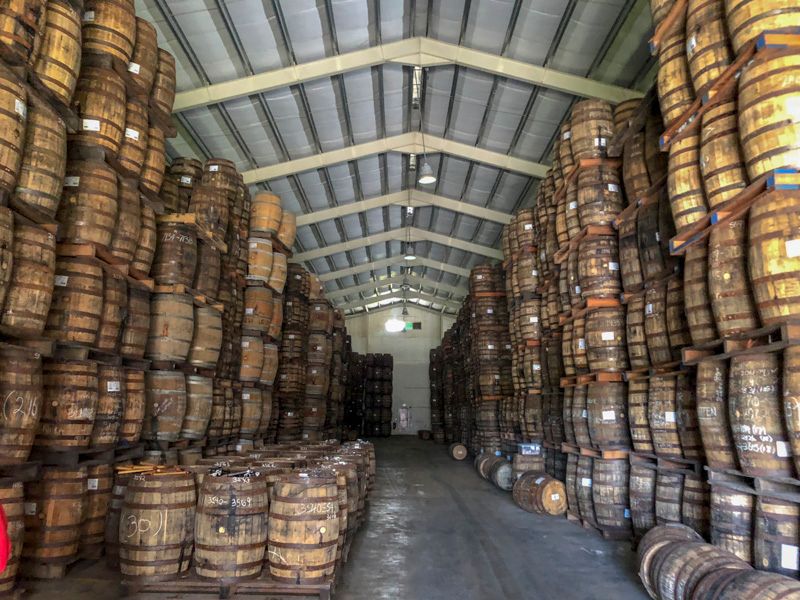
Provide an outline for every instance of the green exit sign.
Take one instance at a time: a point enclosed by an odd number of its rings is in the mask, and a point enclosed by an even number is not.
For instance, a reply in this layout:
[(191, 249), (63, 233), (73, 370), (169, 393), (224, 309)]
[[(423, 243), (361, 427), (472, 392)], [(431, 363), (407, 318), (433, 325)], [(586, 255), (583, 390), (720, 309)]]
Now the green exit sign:
[(421, 330), (421, 322), (407, 322), (406, 321), (404, 330), (406, 331), (417, 330)]

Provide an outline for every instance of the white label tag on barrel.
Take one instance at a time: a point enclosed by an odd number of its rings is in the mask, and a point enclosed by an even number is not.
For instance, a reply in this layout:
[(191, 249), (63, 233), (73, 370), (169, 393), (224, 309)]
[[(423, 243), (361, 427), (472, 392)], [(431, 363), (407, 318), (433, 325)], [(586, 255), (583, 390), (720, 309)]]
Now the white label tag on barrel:
[(82, 125), (82, 130), (87, 131), (93, 131), (97, 132), (100, 131), (100, 121), (96, 119), (82, 119), (81, 127)]
[(532, 276), (538, 276), (539, 274), (538, 270), (537, 269), (533, 269), (531, 272)]
[(523, 227), (525, 231), (528, 231), (533, 229), (533, 224), (531, 223), (525, 223)]
[(140, 133), (136, 130), (130, 128), (126, 128), (125, 131), (125, 137), (131, 139), (137, 142), (140, 138)]
[(571, 139), (571, 131), (567, 131), (563, 133), (562, 138), (563, 140), (567, 140)]
[(315, 305), (315, 311), (319, 311), (321, 310), (321, 306), (317, 305), (316, 307)]
[(75, 187), (79, 186), (80, 182), (80, 176), (67, 176), (64, 180), (64, 187)]
[(83, 14), (82, 20), (85, 22), (93, 22), (95, 19), (95, 11), (91, 10), (87, 11), (86, 10)]
[(476, 280), (482, 280), (483, 278), (484, 277), (480, 274), (476, 274), (476, 277), (475, 275)]
[(652, 315), (654, 312), (654, 308), (652, 303), (648, 303), (645, 307), (645, 314), (648, 315)]
[(281, 374), (280, 377), (281, 380), (283, 380), (287, 379), (287, 375), (285, 374)]
[(584, 350), (586, 347), (585, 339), (583, 338), (579, 338), (578, 341), (578, 347), (580, 350)]
[(496, 348), (495, 347), (493, 344), (488, 344), (486, 348), (491, 350)]
[(248, 348), (250, 344), (249, 341), (242, 341), (241, 343), (241, 347), (246, 348)]
[(556, 493), (552, 494), (551, 495), (551, 500), (554, 501), (559, 501), (560, 499), (560, 494)]
[(99, 480), (96, 478), (89, 478), (87, 481), (87, 489), (90, 490), (97, 490), (98, 488)]
[(37, 511), (37, 504), (34, 502), (24, 502), (24, 511), (25, 515), (31, 516), (35, 516)]
[(140, 64), (135, 62), (129, 62), (128, 69), (128, 71), (134, 74), (139, 74), (140, 72)]
[(787, 240), (785, 243), (786, 253), (788, 258), (794, 258), (800, 256), (800, 239), (796, 239), (792, 240)]
[(190, 176), (184, 175), (180, 177), (180, 183), (186, 185), (191, 185), (192, 183), (192, 177)]
[(592, 483), (592, 479), (590, 478), (582, 478), (581, 481), (581, 485), (584, 487), (591, 487)]
[(500, 379), (500, 375), (499, 374), (495, 374), (494, 377), (495, 380), (499, 380)]
[(302, 278), (302, 276), (298, 274), (297, 274), (293, 277), (297, 280), (303, 279)]
[(126, 488), (126, 486), (114, 485), (112, 490), (113, 494), (118, 496), (123, 495), (124, 495)]
[(581, 415), (582, 418), (588, 418), (588, 411), (587, 409), (583, 409)]
[(614, 341), (615, 337), (615, 336), (614, 332), (609, 331), (605, 331), (601, 333), (601, 340), (604, 341)]
[(243, 392), (242, 394), (242, 398), (245, 400), (249, 400), (250, 398), (250, 393), (248, 392)]
[(315, 375), (316, 373), (317, 375), (317, 369), (312, 369), (311, 373)]
[(20, 100), (22, 99), (15, 98), (15, 112), (19, 115), (24, 119), (27, 115), (27, 107), (24, 101)]
[(107, 391), (110, 392), (117, 392), (121, 391), (121, 385), (120, 381), (108, 381), (107, 384)]
[(619, 271), (619, 263), (615, 262), (609, 262), (608, 265), (609, 270), (614, 271)]
[(294, 334), (290, 334), (288, 337), (289, 341), (290, 340), (296, 339), (295, 338)]
[(210, 171), (208, 172), (218, 172), (219, 170), (219, 165), (210, 165), (208, 170)]
[(776, 452), (778, 457), (785, 458), (791, 456), (789, 445), (786, 441), (776, 441)]
[(488, 308), (487, 310), (487, 314), (493, 314), (494, 312), (495, 311), (491, 308)]
[(537, 363), (533, 363), (532, 366), (532, 370), (535, 371), (540, 371), (541, 369), (541, 364)]
[(665, 421), (669, 423), (675, 423), (676, 421), (676, 413), (671, 411), (664, 412), (665, 416)]
[(598, 147), (604, 147), (608, 144), (606, 138), (600, 137), (596, 137), (598, 138), (594, 138), (594, 145)]
[(796, 571), (800, 570), (800, 562), (799, 560), (800, 556), (798, 550), (798, 546), (787, 544), (781, 544), (781, 567), (790, 570)]
[(574, 289), (575, 289), (575, 294), (580, 294), (582, 290), (581, 286), (577, 285)]
[(63, 275), (56, 275), (54, 279), (54, 282), (56, 286), (63, 287), (67, 286), (69, 280), (69, 276)]
[(629, 508), (625, 508), (624, 511), (624, 518), (629, 519), (631, 518), (631, 513)]
[(578, 206), (578, 205), (577, 201), (573, 201), (568, 204), (568, 210), (576, 210)]
[(692, 55), (697, 45), (696, 35), (692, 35), (686, 42), (686, 51), (687, 55)]
[(252, 249), (256, 249), (258, 246), (258, 244), (254, 242), (252, 242), (249, 244), (249, 248)]
[(540, 485), (546, 478), (544, 477), (540, 477), (536, 479), (535, 482), (536, 485)]
[(254, 313), (254, 308), (250, 307), (246, 308), (245, 309), (245, 314), (249, 315)]
[(658, 232), (655, 232), (655, 240), (658, 242), (660, 242), (661, 238), (660, 237), (660, 232), (656, 231)]
[(537, 323), (539, 322), (539, 318), (536, 316), (532, 316), (529, 318), (529, 322), (532, 323)]
[(605, 421), (612, 421), (612, 422), (616, 420), (615, 411), (613, 410), (605, 410), (603, 411), (602, 412), (602, 420)]
[(612, 183), (608, 183), (607, 186), (608, 191), (610, 191), (615, 193), (620, 191), (620, 189), (619, 185)]

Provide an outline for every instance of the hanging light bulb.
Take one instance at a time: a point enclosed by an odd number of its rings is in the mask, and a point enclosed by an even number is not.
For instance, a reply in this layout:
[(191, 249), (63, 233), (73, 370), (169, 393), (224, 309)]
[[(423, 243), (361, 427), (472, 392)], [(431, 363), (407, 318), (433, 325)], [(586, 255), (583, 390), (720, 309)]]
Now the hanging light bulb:
[(406, 242), (405, 247), (405, 251), (404, 260), (411, 261), (416, 260), (416, 256), (414, 250), (413, 243)]
[(426, 161), (423, 165), (418, 179), (418, 183), (423, 185), (427, 185), (431, 184), (436, 183), (437, 179), (430, 164)]
[(402, 314), (403, 317), (408, 317), (409, 315), (409, 313), (407, 308), (404, 303), (404, 306), (401, 314)]

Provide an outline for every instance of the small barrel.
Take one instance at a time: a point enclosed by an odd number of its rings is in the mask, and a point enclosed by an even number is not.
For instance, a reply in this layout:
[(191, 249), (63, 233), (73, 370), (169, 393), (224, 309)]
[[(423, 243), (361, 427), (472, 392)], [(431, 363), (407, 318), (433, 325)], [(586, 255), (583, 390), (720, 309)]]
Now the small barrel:
[(212, 368), (216, 367), (221, 351), (223, 332), (223, 325), (222, 314), (215, 308), (204, 306), (194, 306), (194, 317), (193, 334), (189, 351), (186, 359), (191, 365), (202, 368)]
[(198, 375), (187, 375), (185, 384), (186, 390), (186, 408), (181, 427), (180, 438), (197, 440), (204, 437), (210, 420), (213, 401), (213, 383), (211, 378)]
[(193, 338), (194, 328), (194, 313), (193, 298), (187, 294), (153, 294), (150, 303), (150, 326), (146, 350), (146, 357), (153, 360), (184, 362), (189, 354)]
[(128, 297), (128, 288), (126, 279), (123, 275), (114, 271), (108, 270), (103, 272), (103, 302), (99, 327), (97, 334), (96, 347), (101, 350), (117, 354), (124, 319), (127, 313)]
[(113, 481), (113, 467), (109, 464), (98, 464), (87, 466), (87, 488), (80, 528), (79, 550), (82, 557), (98, 559), (102, 555), (105, 533), (105, 523), (112, 495)]
[(783, 419), (779, 380), (781, 373), (780, 356), (775, 353), (739, 355), (731, 359), (728, 395), (730, 424), (741, 470), (747, 475), (769, 477), (792, 477), (794, 472), (791, 448)]
[(669, 151), (669, 161), (667, 185), (675, 227), (678, 232), (685, 230), (707, 214), (707, 207), (703, 187), (702, 175), (699, 165), (699, 151), (700, 139), (699, 134), (693, 134), (671, 143)]
[(702, 118), (699, 162), (706, 194), (707, 205), (712, 209), (736, 195), (747, 186), (747, 178), (738, 137), (737, 107), (735, 100), (721, 102), (708, 110)]
[(80, 68), (81, 56), (81, 19), (77, 7), (64, 0), (48, 0), (45, 21), (38, 54), (32, 68), (41, 83), (63, 104), (68, 106), (71, 102), (74, 92)]
[(657, 77), (657, 86), (660, 108), (665, 126), (669, 127), (675, 122), (688, 110), (695, 98), (694, 92), (686, 56), (685, 13), (683, 13), (676, 24), (661, 42), (658, 53), (659, 67)]
[(119, 442), (126, 444), (136, 444), (141, 438), (142, 421), (145, 410), (146, 399), (144, 371), (136, 369), (126, 368), (123, 375), (123, 383), (125, 391), (125, 402), (119, 428)]
[(136, 17), (136, 30), (131, 58), (127, 66), (130, 78), (134, 81), (145, 94), (149, 95), (153, 86), (158, 60), (158, 43), (156, 29), (150, 22), (140, 17)]
[(627, 291), (639, 289), (643, 281), (640, 259), (637, 230), (637, 220), (634, 218), (627, 218), (620, 221), (618, 225), (619, 239), (620, 272), (623, 289)]
[(529, 471), (523, 474), (514, 484), (512, 494), (515, 503), (521, 508), (529, 512), (557, 516), (563, 515), (567, 509), (567, 499), (566, 490), (563, 483), (545, 473)]
[(627, 386), (625, 382), (592, 382), (587, 385), (587, 403), (589, 433), (593, 447), (602, 449), (623, 448), (630, 448), (631, 442), (627, 411)]
[(737, 55), (743, 50), (747, 43), (758, 37), (762, 32), (800, 26), (800, 13), (794, 0), (764, 0), (760, 1), (740, 0), (725, 0), (725, 13), (730, 39), (734, 51)]
[(0, 144), (0, 188), (9, 192), (15, 189), (21, 167), (27, 127), (27, 95), (22, 84), (4, 74), (0, 79), (0, 103), (3, 107), (0, 117), (0, 124), (4, 133), (2, 144)]
[(682, 458), (680, 438), (678, 432), (678, 409), (676, 396), (677, 388), (677, 382), (675, 377), (667, 376), (654, 376), (650, 378), (649, 391), (648, 418), (655, 454), (664, 458)]
[(623, 371), (629, 369), (626, 341), (626, 330), (625, 307), (618, 307), (600, 308), (592, 310), (586, 317), (585, 334), (589, 371)]
[(489, 469), (488, 478), (498, 488), (505, 491), (511, 491), (514, 484), (512, 476), (512, 466), (510, 462), (503, 457), (501, 461), (495, 461)]
[(136, 23), (134, 4), (131, 0), (86, 0), (84, 6), (82, 35), (83, 51), (110, 55), (120, 60), (124, 65), (128, 65), (133, 52), (136, 35)]
[(334, 573), (336, 550), (339, 530), (338, 503), (338, 494), (335, 476), (325, 471), (313, 472), (300, 471), (283, 477), (275, 484), (269, 513), (267, 550), (270, 572), (273, 579), (287, 583), (320, 583), (330, 580)]
[(243, 328), (249, 330), (266, 333), (272, 320), (273, 303), (272, 298), (272, 292), (267, 288), (259, 286), (249, 286), (245, 288), (244, 297), (244, 317), (242, 323)]
[(44, 397), (39, 428), (34, 445), (56, 449), (89, 447), (98, 400), (98, 364), (92, 361), (72, 361), (49, 359), (43, 363)]
[(287, 274), (287, 262), (286, 255), (276, 252), (273, 255), (273, 260), (272, 269), (268, 283), (269, 287), (278, 294), (282, 294), (286, 282)]
[(109, 249), (112, 255), (120, 259), (126, 264), (133, 260), (138, 246), (142, 224), (142, 210), (139, 189), (126, 180), (121, 180), (118, 189), (118, 212), (116, 225), (113, 232)]
[(707, 540), (710, 534), (710, 504), (709, 497), (710, 491), (708, 483), (695, 474), (687, 472), (684, 477), (684, 484), (681, 509), (681, 518), (683, 523), (696, 531)]
[(766, 326), (785, 321), (800, 315), (800, 294), (797, 283), (800, 276), (800, 253), (797, 249), (800, 237), (800, 201), (792, 191), (773, 191), (761, 195), (751, 207), (749, 217), (749, 253), (748, 257), (749, 277), (753, 295), (762, 324)]
[(91, 432), (90, 446), (97, 447), (115, 446), (118, 442), (120, 425), (126, 402), (126, 388), (124, 382), (124, 372), (121, 367), (106, 365), (98, 365), (98, 397), (93, 428)]
[(157, 471), (132, 475), (127, 485), (120, 515), (119, 536), (119, 562), (123, 580), (127, 582), (165, 580), (173, 579), (189, 569), (192, 557), (196, 500), (194, 477), (189, 473), (176, 469), (165, 469)]
[(681, 517), (684, 475), (680, 473), (669, 472), (665, 471), (658, 471), (656, 483), (656, 520), (658, 525), (662, 525), (675, 523), (676, 524), (681, 522)]
[(7, 527), (6, 531), (10, 545), (10, 551), (5, 568), (0, 573), (0, 594), (7, 595), (14, 589), (17, 575), (19, 570), (25, 531), (24, 502), (24, 496), (23, 483), (19, 481), (8, 481), (0, 485), (0, 503), (7, 522)]
[(637, 537), (640, 537), (656, 526), (655, 504), (656, 482), (656, 471), (633, 463), (630, 468), (629, 489), (629, 495), (632, 526)]
[(212, 245), (202, 240), (198, 240), (198, 245), (197, 264), (194, 277), (193, 289), (199, 294), (201, 294), (211, 299), (216, 299), (219, 294), (219, 287), (221, 271), (221, 258), (219, 250)]
[(80, 120), (80, 128), (74, 133), (70, 133), (68, 137), (69, 141), (100, 146), (112, 156), (117, 156), (124, 138), (126, 118), (126, 88), (123, 80), (116, 72), (108, 68), (97, 67), (84, 64), (81, 68), (73, 99), (73, 106)]
[(755, 496), (716, 485), (711, 488), (710, 499), (711, 523), (710, 540), (712, 544), (732, 553), (748, 563), (752, 562), (752, 551), (753, 541), (752, 537)]
[(283, 245), (286, 249), (291, 249), (294, 244), (296, 236), (296, 218), (295, 214), (288, 211), (283, 211), (281, 217), (281, 223), (277, 234), (277, 238)]
[(629, 471), (630, 467), (628, 459), (614, 460), (595, 458), (593, 462), (592, 483), (592, 492), (594, 508), (597, 524), (604, 530), (609, 530), (619, 532), (629, 532), (631, 528), (629, 501)]
[(732, 61), (733, 55), (728, 42), (725, 19), (724, 3), (720, 1), (708, 2), (704, 0), (693, 0), (688, 3), (686, 19), (686, 48), (688, 65), (694, 89), (698, 95), (703, 93), (710, 84), (719, 78)]
[(104, 546), (106, 558), (106, 563), (110, 568), (119, 569), (119, 526), (121, 510), (126, 488), (130, 479), (136, 474), (153, 470), (153, 466), (139, 465), (137, 466), (120, 466), (116, 467), (113, 479), (112, 492), (107, 513), (104, 532)]
[(451, 457), (452, 458), (459, 461), (464, 460), (468, 456), (468, 452), (467, 448), (464, 444), (457, 442), (453, 442), (449, 447), (448, 452)]
[(182, 372), (176, 371), (151, 370), (146, 372), (145, 383), (146, 400), (141, 439), (173, 442), (179, 439), (186, 410), (187, 398), (186, 378)]
[(670, 345), (669, 334), (667, 328), (667, 285), (661, 284), (648, 288), (645, 293), (644, 320), (644, 326), (649, 357), (652, 365), (659, 365), (671, 362), (672, 358), (672, 349)]
[(189, 287), (193, 284), (197, 262), (197, 239), (194, 226), (180, 223), (161, 222), (157, 227), (157, 246), (150, 273), (158, 285), (165, 285), (182, 284)]
[(0, 395), (3, 399), (3, 409), (0, 413), (0, 464), (7, 465), (25, 463), (30, 454), (42, 410), (43, 392), (42, 361), (40, 357), (34, 357), (28, 352), (6, 347), (0, 349), (0, 360), (4, 366), (0, 373)]
[(166, 50), (158, 48), (158, 60), (155, 77), (151, 93), (151, 102), (164, 113), (169, 114), (172, 112), (176, 90), (176, 67), (174, 57)]
[(625, 206), (618, 168), (602, 165), (582, 170), (578, 175), (577, 182), (577, 196), (580, 224), (582, 228), (592, 225), (605, 226), (611, 225), (615, 218)]
[(728, 361), (699, 361), (697, 368), (697, 392), (696, 396), (698, 421), (707, 464), (713, 469), (724, 470), (737, 470), (737, 458), (728, 417)]
[(658, 598), (690, 598), (698, 582), (707, 574), (715, 573), (722, 569), (729, 568), (736, 568), (748, 571), (751, 567), (732, 554), (709, 544), (700, 541), (670, 544), (660, 550), (654, 562), (654, 568), (657, 574), (656, 586)]
[(127, 102), (125, 128), (118, 155), (119, 164), (136, 177), (141, 175), (148, 145), (149, 118), (147, 105), (138, 99), (131, 98)]
[(54, 112), (38, 105), (28, 106), (27, 130), (23, 156), (15, 190), (16, 201), (25, 206), (37, 209), (50, 218), (55, 218), (61, 197), (66, 167), (67, 145), (67, 134), (65, 125)]
[(631, 369), (640, 369), (650, 367), (650, 359), (648, 351), (648, 338), (645, 329), (645, 296), (641, 294), (629, 298), (627, 303), (626, 318), (626, 333), (627, 351)]
[(269, 498), (265, 478), (259, 477), (222, 475), (204, 478), (199, 493), (194, 527), (195, 533), (195, 568), (199, 578), (218, 580), (228, 582), (254, 578), (260, 574), (266, 548)]
[(800, 536), (800, 507), (797, 503), (767, 496), (758, 496), (756, 502), (753, 535), (753, 564), (759, 569), (778, 573), (793, 578), (797, 578), (799, 569), (797, 562), (790, 557), (797, 547)]
[(143, 202), (140, 207), (141, 213), (141, 218), (140, 231), (137, 246), (130, 267), (132, 270), (136, 270), (145, 275), (149, 274), (151, 270), (151, 266), (153, 262), (158, 238), (154, 210)]
[(593, 484), (593, 457), (580, 455), (578, 459), (576, 478), (577, 496), (578, 504), (581, 518), (592, 524), (596, 523), (592, 488)]
[(127, 358), (144, 358), (150, 327), (150, 293), (147, 288), (129, 284), (128, 290), (126, 315), (123, 322), (120, 344), (120, 354)]
[(702, 542), (702, 538), (690, 528), (678, 523), (666, 525), (660, 525), (647, 532), (640, 541), (637, 550), (637, 563), (639, 567), (639, 575), (644, 586), (651, 598), (660, 598), (656, 593), (658, 581), (652, 578), (651, 567), (660, 552), (666, 548), (677, 542)]
[(239, 377), (240, 381), (254, 382), (259, 381), (263, 365), (264, 349), (264, 343), (262, 337), (254, 336), (242, 335), (241, 342), (242, 353)]
[(37, 480), (25, 483), (25, 538), (22, 550), (22, 573), (28, 577), (47, 578), (63, 577), (63, 565), (72, 561), (77, 556), (80, 533), (80, 528), (87, 489), (87, 466), (67, 467), (45, 466)]
[(633, 449), (637, 452), (653, 454), (654, 450), (650, 430), (648, 414), (649, 398), (649, 381), (640, 379), (630, 379), (628, 383), (628, 418)]
[(704, 240), (687, 249), (685, 254), (683, 286), (685, 311), (691, 339), (693, 345), (700, 345), (718, 339), (714, 316), (711, 305), (709, 294), (708, 247)]
[(578, 268), (581, 291), (581, 296), (585, 300), (591, 297), (612, 297), (617, 298), (622, 291), (619, 269), (620, 269), (617, 236), (597, 236), (584, 238), (580, 243)]
[(268, 192), (260, 192), (253, 197), (251, 202), (250, 225), (250, 231), (251, 235), (256, 235), (261, 234), (267, 238), (278, 233), (281, 221), (282, 210), (280, 197), (275, 194)]
[(261, 384), (271, 386), (274, 382), (278, 370), (279, 360), (279, 353), (276, 344), (266, 343), (264, 345), (264, 358), (262, 364), (260, 379)]
[(571, 135), (570, 144), (572, 157), (577, 161), (583, 159), (605, 157), (607, 145), (614, 133), (613, 112), (610, 103), (600, 100), (580, 100), (573, 106), (570, 123)]
[(254, 237), (250, 237), (248, 241), (248, 278), (267, 282), (270, 278), (273, 262), (273, 249), (271, 240), (264, 238)]
[(83, 243), (95, 243), (108, 248), (111, 244), (117, 221), (119, 192), (116, 173), (102, 161), (70, 160), (67, 164), (63, 191), (56, 219), (62, 224), (60, 234), (65, 241)]
[(242, 410), (242, 417), (239, 435), (245, 439), (254, 439), (259, 429), (261, 423), (262, 409), (263, 405), (261, 389), (253, 387), (244, 387), (241, 392)]

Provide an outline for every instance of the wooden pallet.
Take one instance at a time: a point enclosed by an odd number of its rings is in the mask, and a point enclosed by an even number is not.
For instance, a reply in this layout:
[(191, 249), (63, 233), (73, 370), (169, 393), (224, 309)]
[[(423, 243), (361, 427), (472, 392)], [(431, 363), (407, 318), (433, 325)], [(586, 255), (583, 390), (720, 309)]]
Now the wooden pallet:
[(3, 204), (6, 205), (13, 211), (15, 222), (27, 225), (37, 227), (46, 231), (55, 237), (58, 236), (60, 226), (55, 219), (37, 207), (21, 202), (14, 193), (2, 193)]
[(625, 373), (614, 371), (596, 371), (589, 373), (581, 374), (573, 376), (563, 377), (560, 380), (560, 388), (573, 387), (579, 385), (584, 385), (596, 382), (602, 383), (619, 382), (624, 381)]
[(604, 449), (598, 449), (581, 447), (577, 445), (564, 442), (561, 445), (561, 452), (568, 454), (573, 454), (595, 458), (612, 460), (617, 459), (626, 459), (630, 453), (630, 449), (614, 449), (610, 448)]
[(702, 478), (704, 465), (702, 461), (672, 457), (668, 458), (660, 457), (654, 454), (643, 453), (634, 451), (629, 453), (629, 460), (631, 465), (635, 465), (654, 470), (694, 475)]
[(41, 467), (41, 463), (37, 461), (27, 461), (18, 464), (8, 465), (0, 465), (0, 481), (6, 482), (11, 481), (17, 481), (26, 482), (35, 481), (40, 478)]
[(172, 581), (132, 584), (123, 585), (123, 595), (143, 600), (158, 600), (178, 594), (190, 594), (193, 599), (207, 598), (224, 599), (246, 597), (256, 597), (262, 600), (296, 598), (316, 598), (320, 600), (330, 600), (334, 590), (334, 583), (314, 584), (293, 584), (276, 582), (263, 575), (257, 579), (231, 583), (222, 583), (215, 581), (202, 581), (195, 573)]
[(602, 236), (611, 236), (616, 237), (617, 233), (612, 225), (589, 225), (584, 228), (566, 244), (560, 248), (555, 254), (553, 258), (555, 264), (562, 264), (566, 262), (570, 253), (577, 250), (580, 244), (584, 239)]
[(126, 278), (129, 285), (153, 291), (154, 287), (154, 280), (138, 271), (130, 272), (128, 262), (112, 254), (106, 247), (92, 242), (74, 243), (57, 243), (56, 252), (57, 256), (67, 257), (84, 258), (93, 262), (106, 270)]
[(682, 349), (683, 365), (695, 365), (706, 360), (725, 360), (737, 356), (759, 353), (779, 352), (790, 346), (800, 345), (800, 321), (792, 320), (786, 322), (775, 324), (725, 338), (699, 345)]
[(153, 291), (159, 294), (187, 294), (192, 296), (194, 304), (197, 306), (212, 308), (221, 312), (224, 310), (224, 304), (213, 299), (183, 284), (175, 284), (163, 285), (155, 284)]
[(602, 526), (595, 522), (585, 519), (581, 519), (581, 524), (584, 529), (592, 530), (598, 533), (606, 540), (613, 540), (617, 541), (628, 540), (632, 538), (633, 534), (632, 528), (627, 529), (617, 528), (607, 528)]
[(104, 351), (91, 347), (76, 343), (56, 341), (56, 346), (53, 353), (53, 357), (62, 360), (75, 360), (82, 361), (91, 360), (105, 365), (114, 366), (122, 366), (123, 362), (122, 357), (116, 353)]
[(679, 361), (673, 361), (660, 365), (652, 366), (645, 369), (629, 370), (624, 373), (624, 380), (626, 381), (650, 379), (655, 376), (677, 376), (686, 373), (691, 367)]
[(590, 297), (574, 307), (569, 311), (562, 313), (559, 317), (559, 325), (564, 325), (570, 323), (576, 319), (584, 317), (587, 314), (599, 308), (616, 308), (621, 306), (621, 300), (617, 297)]
[(639, 105), (632, 115), (627, 120), (624, 128), (615, 133), (609, 141), (607, 149), (607, 153), (609, 157), (621, 157), (626, 142), (633, 136), (643, 130), (646, 124), (647, 118), (658, 101), (657, 91), (657, 87), (654, 83), (641, 100)]
[(55, 349), (55, 341), (51, 339), (30, 335), (26, 336), (26, 332), (2, 326), (0, 326), (0, 347), (26, 354), (35, 359), (52, 356)]
[(782, 500), (800, 505), (800, 480), (782, 477), (767, 477), (751, 476), (735, 470), (718, 470), (706, 466), (705, 469), (708, 476), (708, 482), (713, 487), (722, 487), (756, 496), (765, 496)]
[(65, 448), (55, 449), (34, 446), (30, 457), (32, 461), (37, 461), (44, 465), (71, 467), (86, 465), (109, 464), (142, 458), (144, 451), (144, 444), (140, 442), (134, 445), (108, 446), (93, 448)]
[[(204, 241), (212, 245), (222, 253), (227, 253), (227, 245), (220, 236), (206, 227), (198, 221), (195, 213), (169, 213), (157, 215), (157, 223), (178, 223), (193, 226), (197, 236)], [(275, 248), (273, 244), (273, 252)]]

